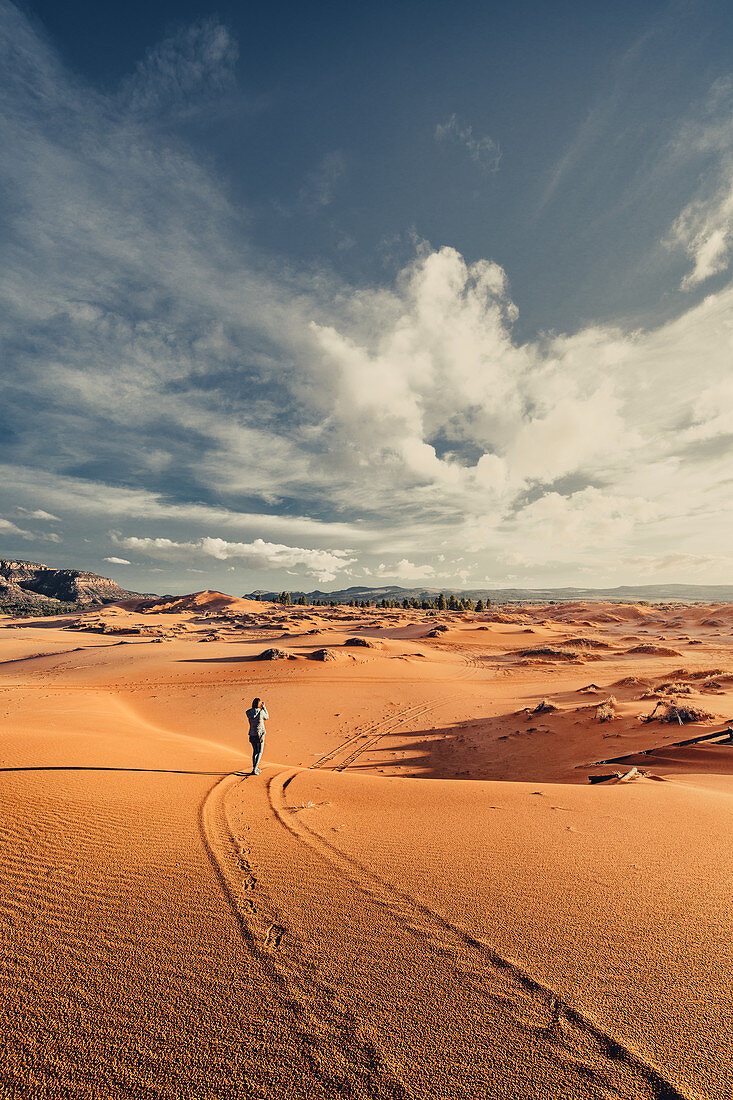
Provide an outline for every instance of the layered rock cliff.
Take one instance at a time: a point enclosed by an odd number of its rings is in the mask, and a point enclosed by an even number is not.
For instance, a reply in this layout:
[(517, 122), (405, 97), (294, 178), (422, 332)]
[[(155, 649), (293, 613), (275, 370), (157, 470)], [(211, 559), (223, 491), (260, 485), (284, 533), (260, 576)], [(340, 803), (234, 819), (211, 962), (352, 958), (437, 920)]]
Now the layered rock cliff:
[(0, 605), (7, 607), (30, 608), (48, 606), (50, 610), (59, 603), (83, 606), (92, 606), (135, 597), (140, 594), (122, 588), (110, 579), (91, 572), (69, 569), (53, 569), (43, 564), (25, 561), (0, 559)]

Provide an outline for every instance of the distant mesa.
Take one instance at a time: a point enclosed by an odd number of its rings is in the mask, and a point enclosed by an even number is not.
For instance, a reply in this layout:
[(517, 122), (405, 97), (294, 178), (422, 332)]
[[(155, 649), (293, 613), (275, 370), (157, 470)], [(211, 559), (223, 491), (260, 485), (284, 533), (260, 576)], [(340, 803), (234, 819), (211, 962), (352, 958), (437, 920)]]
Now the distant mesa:
[(56, 612), (88, 608), (119, 601), (144, 598), (142, 594), (123, 589), (110, 579), (91, 572), (69, 569), (54, 569), (40, 563), (17, 560), (0, 559), (0, 609), (11, 614), (52, 614)]

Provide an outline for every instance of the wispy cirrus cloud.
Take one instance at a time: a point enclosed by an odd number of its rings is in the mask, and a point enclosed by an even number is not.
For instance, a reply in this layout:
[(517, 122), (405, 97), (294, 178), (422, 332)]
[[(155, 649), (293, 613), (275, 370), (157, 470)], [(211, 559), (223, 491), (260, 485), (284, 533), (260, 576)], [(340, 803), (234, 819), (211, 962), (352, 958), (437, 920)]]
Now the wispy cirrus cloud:
[(451, 114), (445, 122), (437, 124), (434, 133), (435, 140), (439, 143), (447, 143), (460, 145), (466, 150), (471, 161), (482, 170), (488, 172), (494, 172), (498, 170), (502, 155), (501, 150), (497, 142), (488, 136), (478, 136), (474, 134), (473, 126), (460, 120), (456, 114)]
[(21, 506), (17, 506), (17, 510), (31, 519), (50, 522), (60, 522), (60, 518), (42, 509), (28, 509)]
[(337, 186), (344, 176), (347, 169), (346, 159), (343, 153), (337, 149), (326, 153), (318, 164), (308, 175), (299, 195), (300, 202), (308, 209), (315, 211), (329, 206), (333, 201)]
[(160, 119), (161, 115), (182, 118), (207, 110), (225, 94), (234, 94), (237, 89), (235, 69), (239, 54), (238, 46), (227, 27), (211, 17), (179, 28), (154, 47), (148, 49), (132, 75), (122, 83), (121, 99), (132, 112), (145, 115), (152, 119)]
[(672, 226), (667, 243), (684, 249), (693, 265), (682, 280), (682, 289), (690, 290), (728, 269), (733, 253), (733, 120), (733, 80), (716, 80), (707, 98), (684, 123), (674, 143), (674, 153), (681, 160), (694, 161), (704, 170), (697, 193), (684, 208)]

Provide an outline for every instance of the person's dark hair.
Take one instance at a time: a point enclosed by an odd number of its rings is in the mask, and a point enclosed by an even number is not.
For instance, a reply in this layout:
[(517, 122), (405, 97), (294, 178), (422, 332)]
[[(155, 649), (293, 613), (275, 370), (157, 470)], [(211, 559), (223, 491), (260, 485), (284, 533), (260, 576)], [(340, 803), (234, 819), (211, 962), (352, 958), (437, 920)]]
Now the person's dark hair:
[(256, 698), (252, 700), (252, 708), (255, 709), (259, 708), (261, 704), (261, 701), (259, 697)]

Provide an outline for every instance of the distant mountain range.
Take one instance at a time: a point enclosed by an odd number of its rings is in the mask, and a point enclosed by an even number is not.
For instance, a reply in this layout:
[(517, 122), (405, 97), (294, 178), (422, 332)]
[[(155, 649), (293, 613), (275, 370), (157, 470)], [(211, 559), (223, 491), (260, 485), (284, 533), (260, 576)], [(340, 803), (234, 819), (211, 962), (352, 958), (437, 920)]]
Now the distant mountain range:
[[(0, 559), (0, 613), (53, 613), (61, 609), (91, 607), (121, 600), (155, 596), (150, 593), (139, 593), (124, 589), (110, 579), (88, 571), (51, 568), (43, 564), (19, 560)], [(539, 589), (505, 588), (443, 588), (444, 594), (488, 600), (495, 604), (514, 602), (614, 601), (623, 602), (652, 601), (733, 602), (733, 585), (659, 584), (608, 588), (580, 588), (572, 587)], [(308, 602), (331, 601), (348, 605), (352, 600), (378, 602), (382, 600), (427, 599), (436, 597), (442, 589), (393, 586), (356, 586), (329, 592), (318, 590), (307, 592), (291, 590), (293, 600), (303, 595)], [(277, 600), (278, 592), (259, 590), (245, 595), (246, 599)]]
[(121, 588), (114, 581), (91, 572), (67, 569), (63, 570), (50, 568), (43, 564), (25, 561), (0, 559), (0, 610), (21, 612), (44, 611), (51, 613), (65, 606), (88, 607), (142, 595)]
[[(465, 598), (490, 600), (495, 603), (540, 601), (614, 601), (625, 602), (650, 601), (733, 602), (733, 585), (656, 584), (658, 585), (621, 586), (610, 588), (577, 588), (573, 587), (538, 589), (506, 588), (502, 589), (478, 588), (463, 589), (446, 587), (442, 589), (446, 596), (452, 593)], [(315, 591), (308, 592), (290, 591), (293, 598), (304, 596), (308, 602), (333, 600), (339, 603), (350, 603), (352, 599), (378, 602), (382, 600), (402, 600), (406, 598), (431, 599), (438, 595), (441, 589), (425, 588), (406, 588), (398, 586), (368, 587), (359, 586), (331, 592)], [(279, 593), (270, 591), (258, 591), (246, 594), (247, 598), (275, 600)]]

